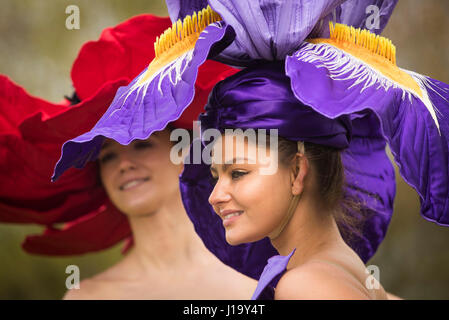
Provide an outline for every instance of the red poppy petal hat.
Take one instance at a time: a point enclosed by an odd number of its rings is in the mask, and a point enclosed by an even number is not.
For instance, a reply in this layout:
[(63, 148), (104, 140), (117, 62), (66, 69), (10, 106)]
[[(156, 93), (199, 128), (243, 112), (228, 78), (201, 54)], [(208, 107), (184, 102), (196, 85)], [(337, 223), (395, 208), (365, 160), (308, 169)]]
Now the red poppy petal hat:
[[(153, 43), (160, 34), (171, 25), (170, 19), (144, 14), (132, 18), (114, 27), (105, 29), (97, 41), (90, 41), (83, 45), (72, 67), (71, 75), (76, 95), (80, 102), (73, 105), (66, 101), (57, 104), (32, 96), (6, 76), (0, 75), (0, 186), (0, 221), (11, 223), (33, 223), (46, 226), (45, 233), (26, 237), (22, 248), (31, 253), (50, 255), (65, 255), (80, 254), (101, 250), (112, 246), (124, 239), (131, 239), (131, 231), (126, 217), (111, 203), (99, 182), (96, 162), (90, 162), (82, 170), (71, 168), (55, 182), (50, 182), (54, 167), (60, 156), (63, 143), (90, 130), (105, 112), (112, 101), (118, 88), (126, 85), (140, 73), (154, 57)], [(236, 72), (237, 70), (211, 60), (199, 70), (196, 93), (188, 112), (172, 124), (176, 127), (190, 128), (205, 105), (209, 92), (217, 82)]]

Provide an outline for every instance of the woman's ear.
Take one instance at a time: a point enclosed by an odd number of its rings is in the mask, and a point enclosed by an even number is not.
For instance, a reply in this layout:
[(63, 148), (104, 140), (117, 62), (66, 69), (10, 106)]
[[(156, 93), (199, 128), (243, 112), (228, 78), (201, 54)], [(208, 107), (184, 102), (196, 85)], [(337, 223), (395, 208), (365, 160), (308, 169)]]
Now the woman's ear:
[(291, 182), (292, 180), (291, 188), (293, 195), (299, 195), (303, 192), (305, 183), (305, 178), (309, 171), (309, 163), (306, 157), (303, 153), (297, 152), (292, 160), (291, 167)]

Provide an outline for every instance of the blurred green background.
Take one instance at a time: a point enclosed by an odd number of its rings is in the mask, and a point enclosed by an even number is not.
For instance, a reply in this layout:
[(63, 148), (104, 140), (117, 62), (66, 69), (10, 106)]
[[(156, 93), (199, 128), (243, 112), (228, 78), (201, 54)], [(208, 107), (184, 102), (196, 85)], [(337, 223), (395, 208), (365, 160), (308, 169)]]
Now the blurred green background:
[[(77, 0), (0, 0), (0, 74), (6, 74), (32, 94), (54, 102), (60, 101), (64, 94), (71, 94), (70, 68), (83, 42), (97, 39), (104, 28), (115, 25), (137, 14), (148, 13), (167, 15), (164, 1), (156, 0)], [(397, 174), (397, 193), (394, 215), (386, 238), (375, 255), (367, 264), (380, 267), (380, 281), (387, 290), (406, 299), (449, 299), (449, 229), (429, 222), (420, 217), (419, 200), (415, 192)], [(82, 280), (107, 268), (121, 258), (120, 245), (102, 252), (80, 256), (59, 258), (28, 255), (22, 251), (20, 245), (26, 234), (41, 233), (42, 227), (4, 224), (0, 226), (0, 299), (60, 299), (65, 292), (66, 266), (72, 264), (80, 266)], [(397, 60), (400, 67), (418, 72), (449, 83), (449, 0), (402, 0), (398, 4), (384, 33), (397, 47)], [(65, 25), (66, 15), (65, 8), (73, 4), (79, 6), (81, 22), (79, 30), (66, 30)]]

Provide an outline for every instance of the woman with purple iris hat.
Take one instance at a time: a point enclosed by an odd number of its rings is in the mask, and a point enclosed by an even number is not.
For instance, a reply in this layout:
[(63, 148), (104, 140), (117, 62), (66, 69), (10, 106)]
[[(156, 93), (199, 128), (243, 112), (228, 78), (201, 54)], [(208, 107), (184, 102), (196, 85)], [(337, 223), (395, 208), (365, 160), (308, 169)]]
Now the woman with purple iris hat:
[[(385, 25), (397, 1), (365, 1), (265, 2), (210, 0), (211, 9), (193, 12), (206, 6), (206, 1), (167, 1), (172, 20), (184, 17), (156, 41), (156, 58), (128, 87), (120, 89), (107, 112), (90, 132), (66, 143), (60, 160), (55, 169), (54, 179), (71, 166), (81, 166), (95, 156), (104, 136), (124, 144), (147, 137), (180, 116), (191, 100), (198, 67), (208, 58), (247, 68), (218, 84), (211, 94), (204, 114), (200, 117), (202, 129), (278, 129), (280, 145), (286, 147), (279, 153), (280, 161), (279, 170), (261, 185), (270, 190), (243, 194), (245, 184), (259, 176), (243, 170), (229, 171), (213, 164), (212, 171), (217, 181), (215, 188), (211, 180), (211, 167), (207, 164), (186, 164), (180, 180), (184, 206), (206, 246), (225, 263), (237, 255), (243, 255), (246, 269), (256, 267), (251, 259), (258, 255), (257, 245), (268, 237), (281, 256), (272, 257), (265, 268), (253, 298), (311, 299), (381, 299), (387, 296), (377, 282), (370, 288), (366, 287), (364, 263), (374, 254), (385, 235), (391, 216), (395, 190), (394, 170), (384, 150), (388, 142), (403, 178), (416, 189), (421, 198), (421, 213), (427, 219), (442, 225), (449, 225), (448, 185), (449, 85), (396, 67), (395, 48), (388, 40), (366, 31), (327, 23), (331, 21), (358, 27), (365, 27), (367, 5), (378, 5), (380, 32)], [(355, 221), (360, 229), (354, 229), (348, 221)], [(243, 148), (256, 148), (248, 141)]]

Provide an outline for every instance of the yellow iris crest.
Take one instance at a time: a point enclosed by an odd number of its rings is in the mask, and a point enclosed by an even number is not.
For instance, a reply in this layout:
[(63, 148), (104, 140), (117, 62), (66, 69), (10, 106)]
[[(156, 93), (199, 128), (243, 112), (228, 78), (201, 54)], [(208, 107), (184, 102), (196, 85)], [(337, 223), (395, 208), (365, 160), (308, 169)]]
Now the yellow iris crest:
[(137, 84), (139, 86), (149, 80), (156, 72), (188, 51), (193, 49), (200, 34), (209, 24), (222, 20), (219, 14), (213, 11), (209, 5), (207, 7), (198, 12), (193, 13), (191, 16), (186, 16), (181, 23), (181, 19), (175, 22), (158, 37), (156, 39), (154, 44), (155, 58), (153, 59)]
[[(439, 124), (437, 116), (438, 111), (428, 97), (427, 91), (431, 89), (424, 76), (420, 76), (400, 68), (396, 64), (396, 48), (389, 39), (382, 37), (364, 29), (357, 29), (341, 24), (334, 24), (330, 21), (330, 37), (326, 38), (306, 39), (310, 44), (321, 45), (330, 45), (338, 49), (347, 54), (347, 60), (342, 55), (336, 60), (331, 63), (334, 69), (332, 72), (335, 79), (342, 77), (344, 72), (347, 79), (349, 72), (354, 80), (354, 84), (363, 83), (363, 89), (374, 84), (379, 85), (387, 90), (390, 87), (397, 87), (402, 89), (405, 97), (405, 93), (411, 94), (420, 99), (428, 110), (432, 117), (439, 131)], [(361, 71), (361, 62), (371, 68), (364, 68), (365, 71)]]
[(358, 46), (365, 48), (374, 54), (380, 55), (385, 58), (393, 64), (396, 64), (396, 49), (390, 40), (384, 37), (375, 34), (365, 29), (357, 28), (338, 23), (334, 25), (331, 21), (329, 24), (330, 28), (330, 35), (329, 39), (331, 39), (337, 42), (347, 42), (352, 43)]
[(307, 39), (311, 43), (326, 43), (336, 47), (368, 64), (375, 70), (381, 73), (387, 78), (400, 85), (421, 98), (423, 97), (422, 91), (419, 85), (409, 74), (405, 72), (396, 65), (396, 48), (389, 39), (375, 34), (365, 29), (356, 28), (342, 24), (329, 22), (330, 38)]

